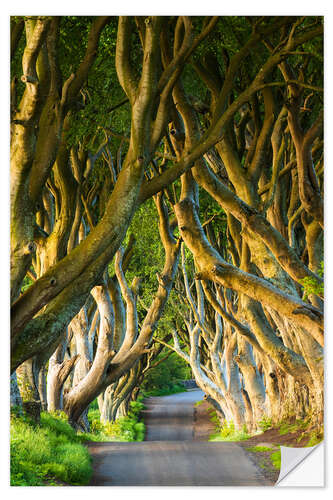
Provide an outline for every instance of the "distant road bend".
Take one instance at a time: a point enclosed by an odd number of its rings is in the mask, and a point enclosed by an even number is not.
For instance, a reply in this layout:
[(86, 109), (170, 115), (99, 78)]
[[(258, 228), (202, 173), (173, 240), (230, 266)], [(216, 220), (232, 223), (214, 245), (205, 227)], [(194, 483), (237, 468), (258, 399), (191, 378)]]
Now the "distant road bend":
[(203, 393), (199, 390), (193, 390), (186, 392), (169, 396), (150, 398), (146, 401), (145, 420), (147, 428), (145, 442), (111, 442), (91, 443), (88, 448), (93, 458), (94, 475), (91, 482), (91, 486), (256, 486), (271, 485), (249, 459), (241, 447), (234, 443), (193, 441), (194, 407), (195, 402), (202, 399)]

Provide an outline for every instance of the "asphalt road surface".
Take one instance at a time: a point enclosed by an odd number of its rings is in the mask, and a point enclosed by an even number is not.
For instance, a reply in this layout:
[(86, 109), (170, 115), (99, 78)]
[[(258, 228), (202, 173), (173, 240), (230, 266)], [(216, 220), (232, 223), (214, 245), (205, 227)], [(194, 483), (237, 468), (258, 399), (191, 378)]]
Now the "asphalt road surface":
[(203, 398), (203, 393), (199, 389), (187, 392), (163, 397), (149, 398), (146, 403), (145, 420), (147, 427), (146, 438), (144, 442), (129, 442), (91, 443), (88, 448), (93, 458), (94, 475), (91, 482), (91, 486), (254, 486), (271, 485), (249, 459), (242, 448), (234, 443), (193, 441), (193, 431), (194, 403)]
[(193, 441), (194, 403), (203, 399), (204, 393), (200, 390), (190, 390), (190, 391), (173, 395), (161, 397), (154, 397), (148, 398), (145, 402), (144, 419), (146, 426), (146, 432), (145, 441)]

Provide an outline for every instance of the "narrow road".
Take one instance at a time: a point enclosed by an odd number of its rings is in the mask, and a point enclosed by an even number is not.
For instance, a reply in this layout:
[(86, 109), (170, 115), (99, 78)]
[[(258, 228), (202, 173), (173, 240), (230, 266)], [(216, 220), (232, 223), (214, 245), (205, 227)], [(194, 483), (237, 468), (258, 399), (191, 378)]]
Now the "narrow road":
[(146, 432), (145, 441), (193, 441), (194, 403), (200, 400), (204, 397), (204, 393), (200, 390), (191, 390), (187, 392), (161, 397), (152, 397), (147, 399), (145, 403), (146, 408), (143, 412), (146, 426)]
[(271, 485), (249, 459), (241, 447), (234, 443), (193, 441), (194, 403), (203, 398), (203, 393), (197, 390), (163, 397), (149, 398), (146, 403), (145, 420), (147, 427), (146, 438), (145, 442), (126, 443), (122, 442), (98, 443), (90, 443), (89, 450), (93, 458), (94, 475), (91, 482), (91, 486), (252, 486)]

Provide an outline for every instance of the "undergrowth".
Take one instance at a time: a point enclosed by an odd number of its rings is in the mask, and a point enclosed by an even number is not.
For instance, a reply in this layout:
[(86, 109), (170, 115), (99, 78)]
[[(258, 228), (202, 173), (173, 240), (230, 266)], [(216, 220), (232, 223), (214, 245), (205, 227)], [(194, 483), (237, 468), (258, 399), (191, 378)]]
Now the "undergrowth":
[(276, 469), (280, 470), (281, 466), (281, 451), (279, 450), (272, 453), (271, 453), (270, 457), (272, 464)]
[(291, 433), (295, 433), (301, 430), (306, 430), (309, 424), (308, 420), (296, 420), (293, 422), (283, 422), (279, 424), (279, 434), (281, 435), (285, 435)]
[(90, 433), (77, 433), (68, 423), (66, 414), (62, 412), (52, 413), (42, 412), (40, 423), (36, 424), (17, 407), (13, 408), (11, 412), (11, 436), (10, 445), (11, 475), (10, 482), (11, 486), (37, 486), (66, 484), (77, 485), (88, 485), (92, 476), (91, 458), (84, 443), (88, 441), (140, 441), (144, 440), (145, 428), (144, 423), (139, 421), (139, 415), (144, 406), (142, 402), (136, 401), (130, 404), (131, 408), (127, 416), (105, 424), (101, 424), (99, 411), (95, 404), (88, 414), (91, 429)]
[(265, 415), (264, 415), (260, 421), (258, 422), (258, 426), (261, 431), (264, 432), (272, 428), (272, 419), (269, 417)]
[(130, 403), (130, 410), (127, 416), (121, 417), (114, 422), (101, 423), (100, 418), (100, 413), (98, 409), (95, 405), (88, 412), (88, 419), (90, 424), (91, 432), (88, 436), (95, 441), (123, 441), (127, 442), (136, 441), (143, 441), (145, 433), (145, 426), (143, 422), (139, 421), (139, 417), (144, 405), (138, 397), (138, 400)]
[(12, 486), (29, 486), (58, 485), (62, 483), (77, 485), (88, 485), (92, 472), (90, 455), (80, 438), (68, 423), (63, 415), (53, 415), (42, 411), (40, 424), (36, 424), (26, 416), (14, 410), (11, 416), (10, 464), (11, 476), (10, 482)]
[(311, 447), (316, 445), (320, 443), (323, 439), (323, 433), (320, 429), (319, 431), (315, 431), (310, 434), (309, 440), (307, 444), (306, 445), (307, 447)]
[(197, 407), (203, 404), (205, 401), (203, 398), (202, 400), (200, 400), (194, 403), (194, 407)]
[(299, 418), (292, 422), (283, 422), (279, 424), (279, 434), (282, 435), (298, 433), (297, 442), (299, 442), (305, 439), (309, 440), (303, 445), (306, 447), (311, 447), (316, 445), (320, 443), (323, 439), (323, 427), (315, 428), (315, 430), (311, 424), (311, 418), (300, 420)]
[(272, 449), (271, 447), (263, 446), (252, 446), (254, 447), (245, 448), (249, 451), (257, 453), (258, 452), (267, 452), (272, 451)]
[[(323, 437), (323, 430), (322, 428), (314, 430), (311, 426), (311, 419), (309, 418), (302, 420), (298, 419), (290, 421), (283, 421), (278, 424), (273, 426), (270, 418), (265, 416), (258, 424), (259, 429), (263, 433), (271, 429), (275, 429), (282, 436), (289, 434), (297, 434), (297, 443), (304, 439), (308, 440), (304, 446), (309, 447), (314, 446), (322, 441)], [(236, 430), (233, 421), (226, 421), (221, 425), (219, 421), (215, 410), (210, 410), (209, 412), (211, 421), (215, 423), (216, 427), (216, 431), (210, 436), (209, 441), (239, 441), (248, 439), (252, 436), (248, 432), (245, 424), (240, 430)], [(202, 404), (202, 402), (198, 402), (197, 405)]]
[(209, 441), (239, 441), (249, 439), (250, 435), (249, 435), (245, 425), (241, 429), (237, 430), (234, 425), (233, 421), (225, 421), (222, 426), (221, 426), (215, 410), (209, 412), (211, 421), (215, 423), (217, 427), (217, 431), (210, 436)]
[[(272, 447), (264, 446), (253, 446), (245, 449), (253, 453), (269, 453), (270, 455), (269, 457), (274, 468), (278, 470), (280, 470), (281, 466), (281, 454), (280, 449), (276, 450), (272, 449)], [(265, 463), (261, 463), (261, 468), (266, 468), (266, 467)]]

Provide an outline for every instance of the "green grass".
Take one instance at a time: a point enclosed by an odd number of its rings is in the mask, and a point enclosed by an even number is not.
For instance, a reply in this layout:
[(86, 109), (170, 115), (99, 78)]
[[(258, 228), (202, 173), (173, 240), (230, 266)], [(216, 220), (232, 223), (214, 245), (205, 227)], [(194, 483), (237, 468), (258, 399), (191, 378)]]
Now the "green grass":
[(203, 400), (200, 400), (194, 403), (194, 406), (197, 407), (201, 405), (205, 402), (204, 398)]
[(17, 408), (13, 410), (11, 418), (11, 486), (29, 486), (58, 485), (62, 483), (74, 485), (88, 485), (92, 474), (91, 459), (87, 448), (82, 444), (88, 441), (140, 441), (144, 440), (145, 428), (144, 423), (139, 421), (139, 415), (144, 406), (140, 401), (131, 402), (131, 407), (128, 416), (120, 418), (115, 422), (103, 425), (100, 421), (99, 411), (94, 404), (92, 409), (87, 412), (91, 427), (91, 433), (78, 433), (68, 424), (66, 415), (61, 412), (54, 414), (42, 412), (40, 424), (36, 425)]
[(91, 432), (92, 433), (84, 435), (89, 439), (95, 441), (123, 441), (127, 442), (138, 441), (143, 441), (145, 434), (145, 424), (139, 420), (140, 413), (144, 407), (144, 404), (139, 399), (130, 403), (130, 410), (127, 416), (121, 417), (114, 422), (108, 422), (104, 424), (100, 422), (100, 413), (95, 404), (88, 412), (88, 419), (90, 424)]
[(282, 422), (279, 427), (279, 433), (280, 435), (284, 435), (290, 433), (295, 433), (301, 430), (305, 430), (308, 426), (309, 424), (309, 420), (307, 419), (303, 419), (305, 420), (295, 420), (297, 421), (291, 423), (289, 422)]
[(265, 452), (272, 451), (271, 447), (261, 446), (255, 446), (251, 447), (245, 449), (248, 451), (255, 452)]
[(313, 432), (310, 436), (308, 443), (307, 442), (306, 447), (311, 447), (316, 445), (320, 443), (323, 439), (323, 432), (321, 431), (317, 432)]
[(272, 420), (271, 418), (264, 415), (263, 417), (258, 423), (259, 428), (264, 432), (272, 428)]
[(250, 436), (245, 432), (241, 430), (239, 431), (235, 431), (234, 433), (227, 436), (224, 436), (219, 433), (214, 433), (210, 435), (209, 441), (218, 441), (229, 442), (246, 440), (250, 438)]
[(233, 421), (225, 422), (221, 428), (219, 425), (219, 421), (216, 414), (216, 410), (210, 412), (211, 419), (217, 426), (218, 432), (214, 433), (210, 436), (209, 441), (223, 441), (227, 442), (234, 441), (240, 441), (244, 440), (249, 439), (250, 436), (247, 431), (246, 426), (239, 430), (236, 430)]
[(273, 452), (270, 457), (273, 467), (279, 470), (280, 470), (281, 466), (281, 454), (280, 450)]
[[(272, 464), (275, 469), (280, 470), (281, 464), (281, 454), (280, 450), (273, 451), (271, 447), (263, 446), (255, 446), (247, 448), (246, 449), (246, 450), (254, 453), (259, 453), (270, 452), (270, 459)], [(261, 468), (266, 468), (264, 461), (259, 464)]]
[(60, 482), (76, 485), (88, 485), (92, 472), (90, 454), (81, 441), (80, 437), (65, 420), (63, 416), (57, 416), (42, 412), (40, 425), (36, 425), (27, 417), (14, 414), (11, 418), (11, 441), (10, 445), (11, 459), (11, 486), (29, 486), (56, 485)]
[(281, 435), (285, 435), (289, 433), (294, 433), (298, 431), (299, 429), (298, 425), (296, 423), (294, 424), (282, 423), (279, 429), (279, 434)]

